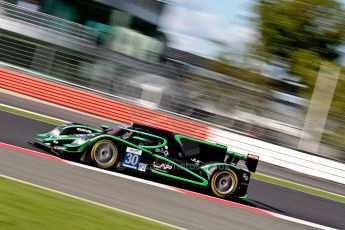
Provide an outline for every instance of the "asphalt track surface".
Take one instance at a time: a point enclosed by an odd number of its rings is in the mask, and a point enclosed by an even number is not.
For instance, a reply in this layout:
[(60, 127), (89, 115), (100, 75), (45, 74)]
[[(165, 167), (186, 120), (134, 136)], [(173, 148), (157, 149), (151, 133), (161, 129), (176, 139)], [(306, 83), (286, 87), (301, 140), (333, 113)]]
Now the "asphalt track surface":
[[(96, 117), (92, 117), (83, 113), (78, 112), (74, 110), (68, 110), (64, 107), (59, 107), (55, 105), (50, 105), (41, 101), (37, 101), (32, 98), (26, 98), (21, 95), (17, 94), (9, 93), (9, 91), (4, 90), (0, 89), (0, 103), (2, 103), (16, 107), (39, 113), (68, 121), (91, 125), (96, 127), (102, 124), (114, 125), (114, 122)], [(310, 176), (287, 169), (277, 166), (260, 162), (258, 167), (257, 172), (267, 175), (291, 181), (309, 186), (331, 192), (341, 195), (345, 196), (345, 186), (341, 184), (328, 181), (323, 179)]]
[[(46, 159), (39, 158), (29, 155), (5, 149), (0, 149), (0, 172), (2, 174), (52, 189), (111, 206), (178, 226), (189, 229), (241, 229), (278, 229), (282, 230), (295, 229), (313, 229), (306, 226), (272, 217), (250, 212), (233, 207), (220, 204), (195, 197), (191, 197), (172, 191), (101, 173)], [(116, 226), (109, 226), (109, 229), (116, 229)]]
[[(227, 228), (240, 229), (310, 229), (305, 226), (246, 211), (220, 204), (166, 190), (108, 175), (68, 165), (64, 165), (57, 162), (37, 158), (27, 155), (7, 150), (1, 149), (0, 166), (0, 172), (5, 175), (10, 176), (95, 201), (156, 219), (185, 228), (196, 229), (223, 229)], [(340, 203), (321, 198), (262, 182), (253, 180), (249, 189), (250, 200), (246, 204), (271, 211), (339, 229), (345, 229), (345, 205)], [(16, 115), (0, 111), (0, 141), (6, 143), (31, 149), (38, 150), (25, 142), (31, 141), (35, 133), (45, 132), (51, 129), (51, 125)], [(59, 110), (60, 115), (66, 111)], [(80, 115), (73, 114), (79, 118)]]

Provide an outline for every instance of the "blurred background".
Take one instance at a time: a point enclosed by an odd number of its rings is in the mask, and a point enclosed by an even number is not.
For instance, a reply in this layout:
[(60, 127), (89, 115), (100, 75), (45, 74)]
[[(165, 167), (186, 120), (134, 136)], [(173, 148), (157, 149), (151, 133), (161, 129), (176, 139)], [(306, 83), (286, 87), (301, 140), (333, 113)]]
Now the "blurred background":
[(182, 0), (168, 1), (146, 0), (8, 0), (0, 2), (0, 57), (1, 65), (21, 67), (23, 71), (30, 71), (40, 76), (46, 75), (93, 89), (119, 100), (167, 113), (172, 113), (198, 120), (205, 123), (272, 143), (338, 160), (345, 161), (345, 108), (344, 49), (345, 21), (344, 0), (216, 0)]

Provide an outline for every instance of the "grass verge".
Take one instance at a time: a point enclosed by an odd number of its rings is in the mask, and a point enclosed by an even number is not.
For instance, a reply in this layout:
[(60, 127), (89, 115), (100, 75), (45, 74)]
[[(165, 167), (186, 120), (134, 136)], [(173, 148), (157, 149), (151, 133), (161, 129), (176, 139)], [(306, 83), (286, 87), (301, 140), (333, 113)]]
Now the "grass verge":
[(43, 229), (47, 230), (64, 229), (106, 230), (111, 229), (139, 229), (143, 230), (158, 229), (166, 230), (174, 228), (157, 223), (148, 220), (110, 209), (92, 204), (76, 199), (32, 186), (7, 179), (0, 176), (0, 195), (1, 199), (0, 206), (0, 229), (9, 230), (23, 229), (30, 230)]
[[(340, 202), (345, 203), (345, 197), (340, 195), (321, 190), (300, 184), (277, 178), (258, 173), (254, 173), (251, 178), (258, 180), (273, 184), (291, 189), (310, 194), (321, 197)], [(0, 105), (0, 110), (12, 113), (17, 114), (33, 119), (52, 124), (59, 125), (63, 123), (61, 120), (43, 116), (43, 115), (32, 113), (15, 108), (11, 107), (8, 107), (4, 105)]]
[(314, 188), (297, 183), (277, 178), (269, 176), (263, 174), (253, 173), (251, 178), (258, 180), (273, 184), (291, 189), (310, 194), (321, 197), (339, 202), (345, 203), (345, 197), (337, 194), (332, 193), (322, 190)]
[(56, 119), (48, 117), (43, 116), (39, 114), (32, 113), (11, 107), (6, 106), (4, 105), (0, 105), (0, 110), (3, 111), (16, 114), (32, 119), (37, 120), (48, 123), (56, 125), (60, 125), (64, 123), (64, 122), (58, 119)]

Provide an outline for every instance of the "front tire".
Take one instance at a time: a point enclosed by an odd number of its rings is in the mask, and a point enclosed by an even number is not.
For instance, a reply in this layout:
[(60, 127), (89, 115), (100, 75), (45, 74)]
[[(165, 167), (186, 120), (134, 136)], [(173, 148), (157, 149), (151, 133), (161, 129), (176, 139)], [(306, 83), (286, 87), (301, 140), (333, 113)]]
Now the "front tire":
[(111, 140), (103, 139), (102, 139), (93, 144), (91, 151), (91, 157), (92, 161), (96, 164), (97, 167), (105, 169), (108, 169), (115, 165), (115, 164), (119, 158), (119, 151), (117, 146)]
[(225, 168), (227, 169), (217, 171), (212, 175), (211, 179), (210, 188), (213, 194), (218, 197), (221, 198), (228, 198), (232, 196), (235, 192), (237, 190), (238, 184), (238, 179), (237, 175), (232, 169), (228, 168)]

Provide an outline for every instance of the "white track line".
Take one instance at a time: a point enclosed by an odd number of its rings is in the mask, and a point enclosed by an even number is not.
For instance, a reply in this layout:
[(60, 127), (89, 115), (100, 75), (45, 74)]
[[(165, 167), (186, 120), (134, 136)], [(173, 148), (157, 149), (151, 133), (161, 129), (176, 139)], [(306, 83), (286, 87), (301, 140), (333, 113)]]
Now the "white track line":
[(75, 199), (92, 204), (101, 207), (109, 209), (126, 214), (143, 219), (156, 223), (160, 224), (177, 229), (184, 230), (186, 229), (167, 223), (154, 219), (137, 214), (120, 209), (116, 208), (106, 205), (96, 202), (86, 199), (76, 196), (66, 193), (52, 189), (42, 186), (25, 181), (21, 180), (15, 178), (0, 174), (0, 177), (4, 178), (21, 183), (38, 188), (48, 191), (52, 192), (65, 196)]
[(305, 225), (316, 228), (326, 230), (337, 230), (339, 229), (328, 227), (323, 225), (317, 224), (307, 221), (302, 220), (297, 218), (295, 218), (280, 214), (271, 212), (268, 213), (272, 214), (272, 215), (277, 218), (286, 220), (292, 222), (298, 223), (304, 225)]
[[(20, 111), (31, 114), (46, 118), (54, 120), (59, 121), (66, 123), (67, 123), (69, 122), (58, 118), (49, 116), (34, 112), (27, 110), (12, 106), (6, 104), (0, 103), (0, 106), (8, 107), (9, 108)], [(14, 112), (10, 112), (9, 110), (9, 113), (16, 114), (21, 116), (25, 116), (24, 115), (18, 114)]]
[[(134, 177), (123, 174), (118, 173), (97, 168), (86, 165), (81, 164), (79, 163), (68, 161), (67, 163), (78, 167), (85, 168), (90, 170), (99, 172), (130, 180), (138, 182), (165, 189), (176, 192), (181, 193), (181, 191), (171, 186), (166, 185)], [(296, 218), (276, 213), (264, 210), (262, 210), (270, 214), (274, 217), (296, 223), (316, 228), (320, 229), (329, 230), (337, 230), (337, 229), (322, 225), (303, 220)]]
[[(4, 106), (10, 108), (28, 113), (43, 117), (47, 118), (52, 119), (66, 123), (69, 123), (69, 121), (64, 120), (54, 117), (45, 115), (27, 110), (12, 106), (6, 104), (0, 103), (0, 106)], [(345, 197), (345, 196), (338, 194), (334, 193), (324, 190), (316, 188), (306, 185), (284, 179), (271, 176), (265, 174), (257, 173), (263, 175), (265, 175), (264, 176), (279, 180), (284, 181), (298, 185), (308, 188), (313, 189), (330, 194), (342, 197)], [(10, 112), (8, 113), (16, 114), (22, 116), (24, 116), (23, 115), (15, 113), (16, 112)], [(86, 168), (90, 166), (84, 165), (78, 167), (84, 167)], [(71, 162), (71, 164), (77, 164), (79, 163)], [(95, 168), (89, 168), (89, 169), (93, 170)], [(108, 173), (106, 170), (105, 172), (101, 171), (104, 173)], [(255, 180), (259, 180), (261, 179), (257, 179)], [(36, 153), (41, 153), (39, 152), (38, 152)], [(98, 170), (103, 170), (101, 169), (100, 169)], [(121, 174), (120, 174), (118, 175), (123, 175)], [(308, 193), (306, 192), (305, 192), (303, 193)], [(286, 177), (285, 175), (284, 177)], [(157, 182), (156, 184), (158, 184)], [(309, 192), (308, 194), (310, 194)], [(311, 195), (313, 195), (312, 193)]]
[(180, 194), (180, 191), (174, 187), (168, 185), (162, 184), (155, 182), (139, 178), (127, 175), (120, 173), (115, 172), (94, 167), (87, 165), (82, 164), (75, 162), (70, 161), (66, 161), (67, 164), (73, 165), (78, 167), (83, 168), (94, 171), (99, 172), (110, 175), (125, 179), (141, 183), (165, 189), (172, 191), (179, 192)]
[[(66, 160), (62, 160), (67, 164), (82, 168), (114, 176), (133, 181), (153, 186), (184, 194), (181, 190), (178, 189), (171, 186), (158, 183), (127, 175), (106, 170), (97, 168)], [(287, 216), (272, 212), (257, 208), (255, 208), (267, 213), (268, 213), (273, 217), (281, 219), (316, 228), (327, 230), (337, 230), (337, 229), (326, 226), (295, 218)], [(36, 151), (14, 146), (20, 149), (26, 150), (28, 152), (34, 152), (37, 156), (42, 155), (46, 155), (46, 154)], [(83, 200), (85, 199), (76, 197), (72, 195), (66, 194), (67, 195), (73, 197), (77, 199)], [(85, 200), (86, 201), (92, 203), (99, 204), (91, 201)], [(102, 204), (101, 204), (99, 206), (110, 207)], [(65, 194), (66, 193), (55, 191), (61, 194)], [(5, 144), (9, 146), (13, 146), (14, 145)], [(13, 180), (22, 181), (13, 178)], [(109, 207), (113, 209), (118, 210), (115, 208)], [(23, 183), (31, 184), (27, 182)], [(40, 185), (35, 187), (41, 187)], [(127, 211), (119, 210), (121, 211), (125, 212)], [(8, 176), (0, 175), (6, 177)], [(135, 215), (137, 214), (132, 214)], [(149, 219), (151, 218), (146, 218)]]
[[(169, 190), (174, 191), (181, 193), (179, 190), (171, 186), (166, 185), (146, 180), (126, 175), (101, 169), (78, 163), (70, 161), (65, 160), (68, 164), (87, 169), (111, 175), (130, 180), (146, 184), (153, 186), (158, 187)], [(275, 213), (271, 212), (268, 212), (274, 216), (274, 217), (282, 219), (301, 224), (321, 229), (330, 230), (336, 230), (336, 229), (321, 225), (310, 222), (295, 218)], [(0, 104), (0, 105), (7, 106), (11, 108), (41, 116), (46, 117), (51, 119), (62, 120), (60, 119), (48, 116), (26, 110), (3, 104)], [(36, 151), (32, 151), (34, 152), (42, 154), (42, 153)], [(266, 210), (262, 210), (265, 211), (266, 213)], [(116, 210), (115, 207), (114, 210)], [(81, 199), (83, 198), (78, 198)], [(125, 212), (127, 211), (122, 211)]]
[[(256, 174), (267, 177), (284, 182), (292, 184), (299, 186), (303, 186), (301, 187), (312, 189), (321, 192), (336, 196), (340, 197), (345, 198), (345, 196), (331, 192), (316, 188), (306, 185), (284, 179), (275, 177), (274, 176), (270, 176), (266, 174), (260, 173), (256, 173)], [(312, 195), (316, 196), (318, 196), (314, 194), (309, 192), (301, 191), (299, 192), (301, 192)], [(272, 182), (267, 182), (264, 180), (257, 178), (254, 179), (257, 180), (263, 181), (267, 183), (271, 183)], [(277, 185), (276, 183), (272, 183), (272, 184), (276, 184)], [(282, 176), (283, 178), (283, 175), (279, 175)], [(295, 190), (298, 191), (300, 190)], [(287, 178), (289, 178), (288, 176)], [(290, 179), (292, 179), (291, 177)]]

